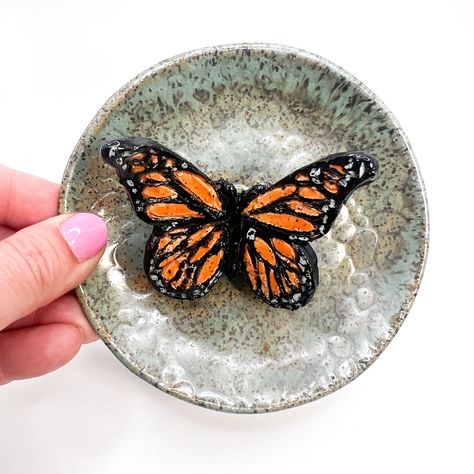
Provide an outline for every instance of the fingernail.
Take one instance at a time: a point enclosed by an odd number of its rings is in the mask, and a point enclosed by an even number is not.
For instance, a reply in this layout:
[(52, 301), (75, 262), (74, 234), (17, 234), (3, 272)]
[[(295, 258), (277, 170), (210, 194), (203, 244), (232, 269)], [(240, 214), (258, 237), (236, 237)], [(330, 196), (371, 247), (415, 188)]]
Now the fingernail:
[(107, 239), (107, 227), (103, 220), (94, 214), (86, 213), (78, 213), (63, 222), (60, 226), (60, 232), (78, 261), (81, 262), (93, 257), (105, 246)]

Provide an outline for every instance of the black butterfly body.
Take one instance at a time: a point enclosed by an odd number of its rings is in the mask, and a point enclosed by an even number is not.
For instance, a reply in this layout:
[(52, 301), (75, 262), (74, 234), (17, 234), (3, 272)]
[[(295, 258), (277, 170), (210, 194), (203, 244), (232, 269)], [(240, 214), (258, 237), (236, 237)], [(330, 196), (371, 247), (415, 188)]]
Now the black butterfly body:
[(206, 295), (224, 272), (231, 278), (238, 272), (242, 273), (255, 293), (271, 306), (295, 310), (305, 305), (312, 297), (318, 282), (317, 258), (309, 242), (327, 234), (343, 203), (356, 188), (375, 179), (378, 171), (377, 160), (366, 153), (354, 152), (334, 154), (297, 170), (270, 187), (257, 185), (239, 194), (233, 185), (223, 180), (212, 181), (191, 163), (155, 141), (138, 137), (115, 140), (103, 146), (101, 152), (103, 159), (115, 168), (121, 184), (126, 188), (131, 203), (138, 217), (154, 227), (145, 249), (144, 268), (151, 283), (159, 292), (175, 298), (193, 299)]

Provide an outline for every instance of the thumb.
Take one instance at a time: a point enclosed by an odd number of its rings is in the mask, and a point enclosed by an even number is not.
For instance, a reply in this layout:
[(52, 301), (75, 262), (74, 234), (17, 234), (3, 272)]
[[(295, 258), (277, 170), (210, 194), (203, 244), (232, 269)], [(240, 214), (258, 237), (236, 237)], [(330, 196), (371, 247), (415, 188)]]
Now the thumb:
[(22, 317), (58, 298), (84, 281), (98, 263), (107, 240), (107, 229), (105, 224), (96, 214), (78, 213), (54, 217), (23, 229), (6, 239), (0, 241), (0, 260), (1, 264), (0, 281), (0, 330)]

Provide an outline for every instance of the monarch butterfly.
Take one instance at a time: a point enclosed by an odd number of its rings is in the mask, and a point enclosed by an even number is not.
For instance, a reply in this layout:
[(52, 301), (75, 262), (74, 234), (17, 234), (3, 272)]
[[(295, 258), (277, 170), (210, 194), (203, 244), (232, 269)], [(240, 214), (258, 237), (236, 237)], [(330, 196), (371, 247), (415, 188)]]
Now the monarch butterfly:
[(192, 299), (205, 296), (224, 272), (231, 278), (238, 272), (242, 273), (254, 292), (271, 306), (294, 310), (306, 305), (313, 295), (318, 282), (318, 270), (316, 254), (308, 243), (328, 233), (343, 203), (355, 189), (375, 179), (378, 173), (378, 163), (372, 156), (361, 152), (350, 152), (334, 154), (297, 170), (271, 186), (257, 185), (239, 194), (233, 185), (223, 180), (213, 181), (187, 160), (155, 141), (139, 137), (113, 140), (102, 147), (101, 154), (104, 160), (115, 168), (120, 182), (126, 189), (132, 206), (139, 218), (154, 226), (145, 248), (144, 267), (151, 284), (160, 292), (172, 297)]

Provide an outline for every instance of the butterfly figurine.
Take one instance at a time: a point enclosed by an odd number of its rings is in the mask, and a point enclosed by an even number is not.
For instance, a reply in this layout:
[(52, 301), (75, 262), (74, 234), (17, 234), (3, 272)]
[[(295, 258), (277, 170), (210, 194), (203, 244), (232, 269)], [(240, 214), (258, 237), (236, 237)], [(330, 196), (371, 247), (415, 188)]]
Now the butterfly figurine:
[(190, 162), (154, 140), (139, 137), (114, 139), (101, 148), (102, 158), (116, 170), (120, 182), (126, 189), (131, 205), (140, 219), (154, 226), (145, 248), (144, 267), (151, 284), (160, 292), (174, 298), (193, 299), (206, 295), (224, 272), (232, 279), (238, 272), (243, 274), (253, 291), (265, 302), (274, 307), (295, 310), (310, 302), (318, 282), (318, 270), (316, 254), (309, 243), (329, 232), (343, 204), (355, 189), (375, 179), (378, 173), (378, 164), (375, 158), (363, 152), (337, 153), (298, 169), (273, 185), (257, 185), (239, 193), (233, 185), (223, 180), (213, 181)]

